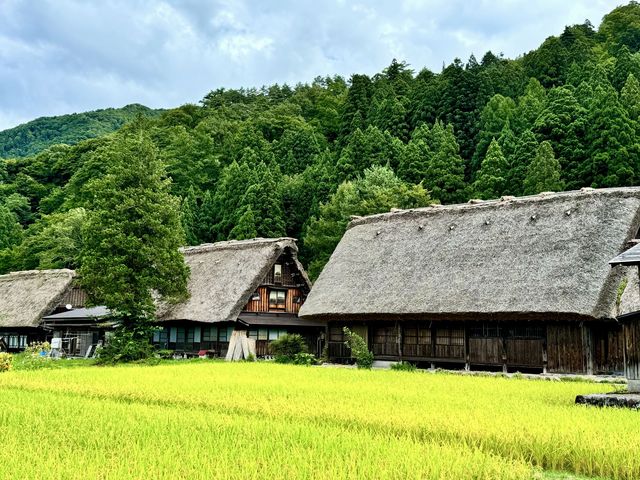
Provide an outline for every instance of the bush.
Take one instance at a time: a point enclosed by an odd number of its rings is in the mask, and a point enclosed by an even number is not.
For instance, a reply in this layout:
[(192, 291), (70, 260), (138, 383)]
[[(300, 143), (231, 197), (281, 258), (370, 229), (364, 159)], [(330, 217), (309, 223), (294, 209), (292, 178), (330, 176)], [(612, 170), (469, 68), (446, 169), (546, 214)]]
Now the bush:
[(21, 353), (14, 355), (13, 366), (15, 370), (36, 370), (46, 368), (52, 368), (54, 363), (49, 354), (51, 350), (51, 346), (49, 342), (32, 342)]
[(97, 353), (97, 364), (108, 364), (132, 362), (153, 359), (155, 351), (153, 346), (149, 340), (149, 336), (145, 330), (140, 331), (118, 328), (109, 339), (105, 346), (99, 349)]
[(29, 354), (35, 356), (39, 356), (44, 357), (48, 355), (51, 350), (51, 346), (49, 342), (33, 342), (27, 346), (24, 351), (25, 354)]
[(400, 371), (407, 371), (412, 372), (416, 371), (416, 366), (413, 364), (408, 362), (402, 361), (401, 362), (395, 363), (391, 365), (391, 369), (393, 370)]
[(358, 368), (370, 369), (373, 363), (374, 357), (373, 353), (369, 351), (365, 340), (359, 335), (351, 331), (346, 327), (342, 328), (347, 339), (344, 343), (351, 349), (352, 357), (354, 357)]
[(174, 351), (166, 349), (158, 349), (160, 350), (156, 350), (155, 354), (158, 358), (163, 359), (172, 359), (174, 354)]
[(292, 363), (296, 355), (298, 354), (307, 352), (307, 347), (303, 337), (298, 334), (285, 334), (276, 340), (270, 343), (269, 348), (270, 352), (276, 357), (276, 362), (281, 363)]
[(0, 353), (0, 373), (3, 372), (11, 370), (12, 366), (13, 357), (11, 354), (7, 353)]
[(314, 355), (309, 353), (302, 352), (295, 355), (293, 359), (293, 363), (297, 365), (306, 365), (308, 366), (317, 364), (317, 360)]

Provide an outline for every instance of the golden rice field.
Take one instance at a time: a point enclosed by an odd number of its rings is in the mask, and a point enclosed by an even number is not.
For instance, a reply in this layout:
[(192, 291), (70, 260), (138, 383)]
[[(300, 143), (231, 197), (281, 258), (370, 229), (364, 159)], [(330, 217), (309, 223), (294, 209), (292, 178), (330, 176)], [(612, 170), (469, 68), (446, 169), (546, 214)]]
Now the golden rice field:
[(16, 371), (0, 374), (0, 478), (117, 479), (324, 479), (339, 478), (448, 479), (607, 478), (632, 480), (640, 478), (640, 412), (577, 406), (573, 402), (576, 394), (611, 391), (613, 386), (573, 382), (552, 382), (425, 373), (288, 366), (265, 363), (227, 363), (204, 361), (145, 366), (92, 367), (31, 371)]

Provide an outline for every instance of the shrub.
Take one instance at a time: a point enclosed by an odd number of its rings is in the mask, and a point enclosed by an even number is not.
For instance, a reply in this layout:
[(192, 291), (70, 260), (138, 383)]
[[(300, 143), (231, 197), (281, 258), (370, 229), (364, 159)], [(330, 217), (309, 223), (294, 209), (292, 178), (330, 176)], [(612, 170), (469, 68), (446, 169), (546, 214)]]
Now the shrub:
[(50, 368), (53, 366), (53, 362), (49, 354), (51, 350), (51, 346), (49, 342), (32, 342), (21, 353), (14, 355), (13, 362), (13, 366), (15, 370), (36, 370), (46, 368)]
[(11, 370), (13, 357), (11, 354), (7, 353), (0, 353), (0, 373), (3, 372)]
[(351, 331), (346, 327), (342, 328), (347, 339), (344, 343), (351, 349), (352, 355), (355, 359), (357, 367), (359, 368), (371, 369), (373, 363), (374, 357), (373, 353), (369, 351), (365, 340), (359, 335)]
[(295, 355), (293, 359), (293, 363), (297, 365), (306, 365), (308, 366), (317, 364), (317, 360), (314, 355), (309, 353), (302, 352)]
[(166, 349), (158, 349), (160, 350), (156, 350), (155, 354), (158, 358), (163, 359), (172, 359), (174, 354), (174, 351)]
[(51, 350), (51, 346), (49, 342), (33, 342), (25, 348), (24, 353), (35, 356), (41, 356), (43, 357), (48, 355)]
[(281, 363), (292, 363), (296, 355), (301, 353), (305, 353), (307, 349), (304, 339), (300, 334), (285, 334), (276, 340), (270, 343), (269, 348), (270, 352), (276, 357), (276, 362)]
[(391, 365), (391, 369), (393, 370), (400, 371), (407, 371), (412, 372), (416, 371), (416, 366), (413, 364), (409, 362), (401, 361), (402, 362), (398, 362)]
[(97, 355), (97, 363), (102, 364), (124, 363), (152, 359), (155, 352), (148, 336), (134, 330), (119, 328), (114, 333), (109, 339), (105, 346), (98, 350)]

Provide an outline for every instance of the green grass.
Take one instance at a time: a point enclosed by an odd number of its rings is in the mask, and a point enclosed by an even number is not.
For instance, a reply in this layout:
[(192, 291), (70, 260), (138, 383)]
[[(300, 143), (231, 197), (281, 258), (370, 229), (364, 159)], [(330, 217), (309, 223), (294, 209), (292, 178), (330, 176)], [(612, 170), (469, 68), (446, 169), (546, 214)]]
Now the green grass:
[(262, 363), (227, 364), (222, 362), (165, 363), (157, 366), (84, 367), (0, 373), (0, 478), (40, 478), (54, 466), (59, 478), (193, 478), (296, 478), (561, 479), (603, 478), (640, 479), (640, 412), (575, 406), (573, 402), (578, 393), (613, 391), (614, 386), (575, 382), (557, 382), (405, 372), (302, 367)]

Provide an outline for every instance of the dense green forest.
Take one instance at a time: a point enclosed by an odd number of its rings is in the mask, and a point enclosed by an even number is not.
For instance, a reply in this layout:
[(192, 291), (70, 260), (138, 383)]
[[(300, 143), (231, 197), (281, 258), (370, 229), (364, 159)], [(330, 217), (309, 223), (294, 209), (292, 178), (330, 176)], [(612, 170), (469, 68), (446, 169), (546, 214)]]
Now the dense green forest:
[(161, 110), (153, 110), (141, 105), (133, 104), (120, 108), (111, 108), (81, 113), (77, 113), (53, 117), (42, 117), (10, 129), (0, 131), (0, 157), (7, 158), (35, 155), (43, 150), (56, 144), (75, 145), (81, 141), (101, 136), (115, 131), (134, 119), (138, 114), (151, 117), (160, 115)]
[[(640, 4), (632, 2), (607, 14), (597, 30), (590, 22), (566, 27), (560, 35), (547, 38), (537, 49), (511, 60), (487, 51), (481, 58), (456, 59), (437, 73), (394, 60), (379, 74), (318, 78), (309, 84), (267, 86), (260, 89), (213, 90), (197, 105), (186, 105), (147, 119), (140, 119), (116, 132), (72, 145), (55, 145), (32, 156), (0, 160), (0, 271), (60, 267), (80, 268), (82, 244), (86, 236), (86, 218), (91, 207), (93, 181), (104, 175), (119, 137), (133, 127), (143, 132), (171, 180), (171, 194), (178, 198), (186, 244), (265, 236), (289, 235), (300, 239), (301, 256), (313, 276), (318, 274), (345, 229), (350, 216), (425, 205), (430, 202), (453, 203), (482, 198), (537, 193), (541, 191), (640, 184)], [(9, 151), (6, 140), (0, 139), (0, 150)], [(24, 142), (22, 152), (38, 148)]]

